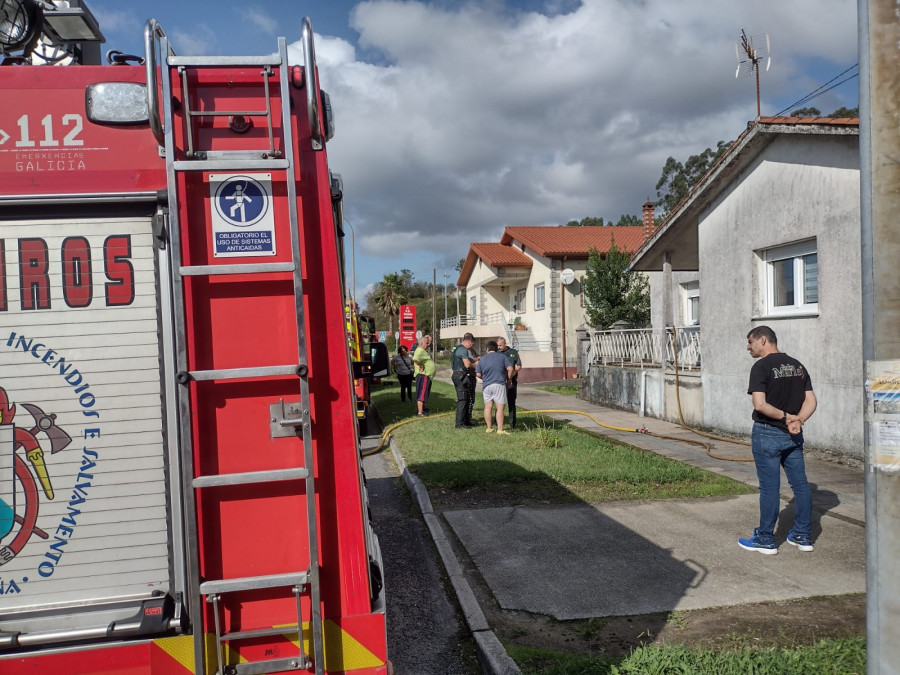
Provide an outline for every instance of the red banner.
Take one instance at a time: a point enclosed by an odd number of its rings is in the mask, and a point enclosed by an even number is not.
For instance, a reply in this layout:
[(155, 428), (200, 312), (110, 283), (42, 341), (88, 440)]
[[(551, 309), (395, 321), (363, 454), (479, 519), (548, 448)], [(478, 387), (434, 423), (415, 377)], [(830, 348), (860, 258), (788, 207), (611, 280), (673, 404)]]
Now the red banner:
[(399, 310), (400, 324), (400, 335), (399, 344), (407, 346), (412, 351), (417, 341), (416, 334), (416, 306), (412, 305), (401, 305)]

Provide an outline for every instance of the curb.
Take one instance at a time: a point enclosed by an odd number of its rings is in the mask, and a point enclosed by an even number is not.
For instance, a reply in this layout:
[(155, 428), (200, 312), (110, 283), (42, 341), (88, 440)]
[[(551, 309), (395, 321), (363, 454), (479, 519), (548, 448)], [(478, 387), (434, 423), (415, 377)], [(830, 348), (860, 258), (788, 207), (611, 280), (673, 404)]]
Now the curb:
[(392, 437), (389, 443), (394, 458), (405, 482), (426, 523), (455, 593), (468, 627), (475, 641), (478, 659), (484, 674), (489, 675), (521, 675), (521, 671), (509, 655), (489, 625), (466, 578), (439, 519), (435, 514), (426, 488), (419, 478), (409, 470)]

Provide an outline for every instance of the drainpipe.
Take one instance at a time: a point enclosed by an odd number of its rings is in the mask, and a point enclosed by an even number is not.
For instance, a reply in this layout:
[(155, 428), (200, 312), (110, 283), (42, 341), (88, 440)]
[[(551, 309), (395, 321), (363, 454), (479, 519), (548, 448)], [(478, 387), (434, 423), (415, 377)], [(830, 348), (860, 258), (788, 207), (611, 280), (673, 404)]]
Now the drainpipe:
[(639, 416), (644, 417), (646, 413), (645, 412), (646, 387), (647, 377), (647, 371), (642, 369), (641, 374), (640, 401), (640, 405)]
[[(563, 377), (564, 381), (568, 379), (567, 370), (566, 336), (565, 294), (565, 284), (560, 280), (561, 315), (562, 329), (562, 355)], [(562, 269), (565, 269), (566, 256), (564, 256), (562, 262)]]

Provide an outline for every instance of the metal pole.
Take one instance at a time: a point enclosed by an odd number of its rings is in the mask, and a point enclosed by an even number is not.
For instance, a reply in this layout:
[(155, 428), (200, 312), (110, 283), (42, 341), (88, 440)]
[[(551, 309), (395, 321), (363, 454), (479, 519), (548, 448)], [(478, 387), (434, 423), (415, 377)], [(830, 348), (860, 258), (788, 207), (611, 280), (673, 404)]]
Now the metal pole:
[[(436, 269), (433, 268), (432, 300), (432, 321), (433, 333), (437, 333), (439, 340), (439, 332), (436, 327)], [(434, 339), (432, 343), (432, 356), (434, 356), (436, 352), (436, 347), (437, 339)]]
[(350, 221), (344, 217), (343, 220), (351, 227), (351, 250), (352, 272), (353, 299), (357, 300), (356, 291), (355, 259), (355, 230)]
[(900, 555), (900, 453), (887, 441), (880, 443), (875, 430), (877, 425), (886, 430), (900, 429), (900, 413), (875, 406), (871, 391), (881, 385), (882, 393), (900, 395), (900, 385), (896, 384), (900, 367), (900, 276), (896, 262), (900, 257), (900, 230), (896, 225), (896, 214), (900, 206), (900, 168), (895, 159), (900, 153), (900, 131), (895, 123), (900, 113), (900, 52), (897, 48), (900, 20), (896, 12), (895, 0), (860, 0), (858, 6), (859, 58), (861, 238), (863, 358), (867, 383), (866, 419), (864, 423), (865, 457), (867, 624), (867, 674), (872, 675), (896, 674), (900, 663), (900, 575), (897, 562)]
[(446, 322), (447, 316), (447, 280), (450, 275), (446, 273), (446, 269), (443, 278), (444, 276), (445, 282), (443, 287), (444, 303), (444, 319)]
[(563, 377), (564, 381), (568, 379), (567, 371), (566, 332), (565, 298), (565, 284), (560, 281), (561, 326), (562, 324), (562, 355)]

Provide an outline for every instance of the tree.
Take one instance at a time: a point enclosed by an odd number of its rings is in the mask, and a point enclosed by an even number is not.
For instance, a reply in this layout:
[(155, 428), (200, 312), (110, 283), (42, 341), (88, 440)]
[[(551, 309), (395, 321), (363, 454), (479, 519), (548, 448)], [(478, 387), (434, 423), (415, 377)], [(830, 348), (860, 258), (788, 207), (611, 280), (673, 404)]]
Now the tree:
[(619, 219), (614, 225), (618, 227), (625, 226), (642, 226), (642, 220), (638, 216), (630, 214), (622, 214)]
[(858, 106), (854, 108), (850, 109), (842, 106), (830, 114), (829, 117), (834, 118), (859, 118), (859, 108)]
[(570, 227), (585, 226), (630, 226), (641, 225), (641, 219), (636, 215), (622, 214), (616, 224), (611, 221), (606, 221), (601, 217), (585, 217), (580, 221), (572, 220), (565, 224)]
[(790, 113), (792, 117), (821, 117), (821, 111), (814, 107), (798, 108)]
[(402, 274), (390, 273), (385, 275), (382, 281), (377, 283), (372, 295), (372, 299), (377, 308), (387, 315), (389, 324), (388, 334), (393, 336), (394, 332), (393, 323), (393, 317), (399, 313), (399, 307), (407, 302), (407, 297), (404, 286), (404, 278)]
[(617, 247), (613, 238), (608, 252), (604, 255), (594, 248), (590, 249), (586, 272), (583, 282), (585, 297), (585, 308), (588, 321), (594, 327), (605, 330), (618, 321), (624, 321), (629, 324), (641, 326), (647, 324), (650, 318), (650, 306), (649, 283), (642, 273), (627, 270), (631, 255)]
[(569, 226), (605, 226), (604, 219), (601, 217), (586, 217), (579, 221), (573, 220), (568, 222), (566, 225)]
[(718, 141), (715, 151), (709, 147), (697, 155), (691, 155), (683, 165), (672, 157), (668, 158), (656, 187), (658, 199), (656, 205), (662, 207), (661, 217), (665, 218), (672, 210), (686, 198), (691, 189), (715, 162), (730, 146), (732, 142)]

